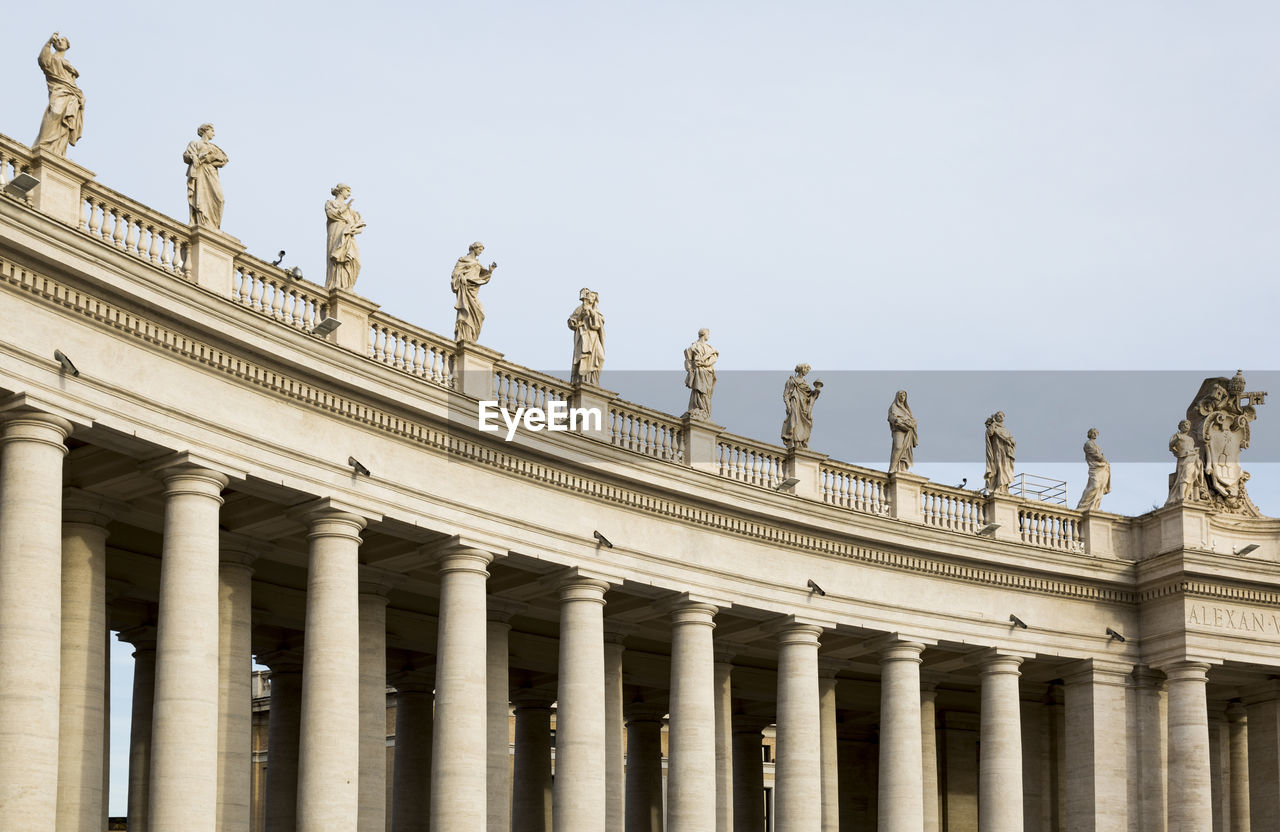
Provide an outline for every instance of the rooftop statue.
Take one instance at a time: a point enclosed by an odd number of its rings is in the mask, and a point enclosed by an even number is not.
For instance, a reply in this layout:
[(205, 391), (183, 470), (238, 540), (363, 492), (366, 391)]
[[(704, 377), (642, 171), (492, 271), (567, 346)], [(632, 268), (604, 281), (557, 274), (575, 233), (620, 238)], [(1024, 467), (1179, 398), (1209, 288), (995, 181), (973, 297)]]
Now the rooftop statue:
[(361, 265), (356, 236), (365, 230), (365, 224), (360, 215), (352, 207), (351, 190), (348, 185), (340, 183), (330, 190), (334, 198), (325, 203), (327, 228), (326, 290), (332, 291), (336, 289), (352, 290), (358, 278)]
[(473, 242), (470, 247), (467, 254), (459, 258), (453, 270), (451, 278), (451, 286), (456, 296), (455, 309), (456, 309), (455, 340), (477, 342), (484, 319), (484, 311), (478, 296), (479, 287), (488, 283), (498, 264), (493, 261), (487, 269), (481, 265), (478, 259), (485, 247), (481, 242)]
[(604, 342), (604, 318), (598, 307), (598, 294), (584, 287), (579, 294), (581, 303), (568, 318), (568, 327), (575, 332), (573, 362), (571, 372), (571, 383), (578, 384), (598, 385), (605, 357)]
[(705, 421), (710, 419), (712, 397), (716, 381), (715, 363), (718, 359), (718, 352), (708, 341), (709, 329), (703, 328), (698, 331), (698, 339), (684, 351), (684, 365), (686, 372), (685, 384), (690, 390), (689, 405), (684, 417), (692, 419)]
[(1087, 439), (1083, 449), (1088, 468), (1088, 479), (1086, 487), (1077, 506), (1077, 510), (1086, 511), (1097, 509), (1100, 505), (1102, 497), (1110, 492), (1110, 465), (1096, 442), (1099, 432), (1095, 427), (1088, 430)]
[[(1249, 447), (1251, 422), (1257, 418), (1256, 406), (1263, 405), (1267, 392), (1247, 392), (1242, 370), (1232, 378), (1221, 377), (1205, 379), (1186, 413), (1190, 437), (1196, 446), (1203, 473), (1194, 490), (1203, 493), (1210, 506), (1217, 511), (1256, 517), (1262, 515), (1249, 498), (1245, 485), (1250, 476), (1240, 465), (1240, 452)], [(1182, 462), (1180, 457), (1177, 477), (1182, 474)]]
[(49, 103), (41, 123), (38, 135), (32, 148), (65, 157), (68, 145), (75, 146), (82, 133), (84, 102), (84, 95), (77, 85), (78, 72), (66, 59), (65, 54), (70, 45), (69, 40), (55, 32), (43, 47), (38, 57), (38, 65), (45, 75), (49, 94)]
[(786, 413), (781, 433), (782, 440), (787, 450), (807, 449), (813, 423), (812, 411), (814, 402), (819, 395), (823, 386), (822, 381), (814, 380), (812, 388), (804, 377), (811, 369), (810, 365), (801, 363), (795, 366), (795, 374), (788, 378), (784, 386), (783, 397)]
[(201, 124), (197, 131), (198, 139), (189, 143), (183, 155), (183, 160), (188, 163), (187, 174), (187, 192), (191, 225), (220, 229), (225, 199), (220, 183), (219, 169), (228, 163), (228, 157), (217, 145), (213, 144), (214, 130), (212, 123)]
[(1170, 491), (1166, 505), (1187, 502), (1208, 502), (1208, 493), (1204, 480), (1204, 470), (1197, 444), (1191, 433), (1191, 420), (1184, 419), (1179, 422), (1178, 431), (1170, 438), (1169, 449), (1177, 461), (1176, 469), (1170, 480)]
[(994, 414), (986, 420), (986, 434), (985, 438), (986, 452), (986, 470), (984, 476), (985, 487), (990, 492), (1007, 491), (1013, 479), (1016, 443), (1011, 433), (1004, 424), (1005, 413), (1001, 411)]
[(918, 446), (917, 423), (911, 412), (907, 399), (907, 390), (898, 390), (888, 410), (888, 422), (891, 429), (892, 441), (888, 473), (907, 472), (913, 466), (914, 448)]

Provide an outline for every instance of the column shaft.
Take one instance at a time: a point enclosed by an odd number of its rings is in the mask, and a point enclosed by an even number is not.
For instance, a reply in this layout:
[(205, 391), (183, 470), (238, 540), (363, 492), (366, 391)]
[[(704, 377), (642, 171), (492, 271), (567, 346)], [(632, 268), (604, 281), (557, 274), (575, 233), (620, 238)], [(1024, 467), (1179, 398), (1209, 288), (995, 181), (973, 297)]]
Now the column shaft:
[(358, 602), (360, 651), (359, 660), (359, 735), (358, 832), (385, 832), (387, 824), (387, 730), (386, 597), (384, 586), (362, 587)]
[(1280, 681), (1273, 679), (1247, 692), (1247, 762), (1250, 828), (1258, 832), (1280, 829)]
[[(106, 516), (94, 517), (86, 505), (77, 510), (68, 512), (62, 528), (61, 668), (60, 687), (59, 767), (57, 789), (57, 829), (61, 832), (74, 832), (95, 827), (101, 821), (105, 797), (103, 790), (104, 718), (106, 711), (106, 603), (105, 580)], [(68, 510), (79, 495), (66, 495)]]
[(1165, 752), (1167, 733), (1162, 715), (1164, 675), (1145, 666), (1138, 666), (1134, 672), (1134, 679), (1138, 726), (1138, 786), (1139, 796), (1138, 816), (1140, 832), (1166, 832), (1166, 757)]
[(152, 723), (155, 675), (155, 627), (144, 627), (129, 633), (121, 633), (120, 639), (135, 645), (132, 689), (127, 802), (128, 823), (132, 832), (151, 832), (148, 816), (149, 802)]
[(298, 832), (328, 832), (335, 829), (356, 829), (359, 803), (360, 654), (358, 557), (363, 518), (326, 509), (311, 515), (310, 522), (301, 717), (298, 764)]
[(432, 786), (432, 756), (434, 725), (434, 699), (430, 684), (411, 684), (396, 680), (397, 693), (395, 748), (393, 782), (392, 832), (428, 832), (430, 825)]
[(1227, 713), (1229, 778), (1228, 799), (1230, 810), (1230, 821), (1229, 832), (1250, 832), (1251, 828), (1249, 795), (1250, 787), (1248, 728), (1245, 708), (1240, 702), (1233, 702), (1228, 706)]
[(298, 658), (265, 660), (271, 668), (266, 780), (265, 789), (265, 832), (297, 832), (297, 807), (299, 748), (301, 716), (302, 681), (300, 655)]
[(921, 688), (921, 723), (923, 826), (924, 832), (940, 832), (940, 799), (939, 790), (936, 712), (936, 690), (930, 684), (927, 689)]
[(0, 828), (38, 832), (55, 829), (59, 762), (59, 696), (61, 616), (61, 584), (62, 464), (71, 425), (60, 418), (38, 413), (6, 415), (0, 435), (0, 634), (0, 784)]
[(493, 557), (489, 552), (466, 548), (453, 550), (443, 556), (440, 563), (441, 592), (439, 611), (434, 736), (431, 772), (432, 794), (438, 798), (431, 802), (431, 828), (437, 832), (484, 829), (487, 821), (487, 786), (486, 715), (487, 701), (486, 662), (480, 659), (487, 656), (486, 597), (487, 566)]
[(166, 496), (158, 614), (149, 819), (153, 831), (180, 830), (187, 832), (213, 832), (217, 820), (219, 675), (218, 656), (219, 584), (219, 511), (227, 478), (213, 471), (185, 466), (162, 471)]
[(836, 679), (830, 676), (823, 676), (819, 680), (821, 783), (822, 822), (821, 826), (822, 832), (839, 832), (839, 773), (837, 744)]
[(556, 774), (553, 787), (553, 827), (556, 832), (578, 832), (605, 828), (605, 786), (603, 616), (604, 594), (608, 586), (604, 581), (574, 577), (560, 587), (560, 634), (556, 754)]
[(1168, 691), (1168, 832), (1203, 832), (1212, 828), (1212, 805), (1209, 764), (1209, 742), (1206, 691), (1208, 665), (1187, 660), (1165, 667)]
[(735, 721), (733, 734), (734, 832), (765, 832), (765, 805), (763, 787), (762, 723), (758, 720), (748, 717), (738, 717)]
[(986, 658), (981, 667), (981, 715), (979, 777), (979, 827), (986, 832), (1023, 832), (1021, 719), (1018, 678), (1021, 658), (997, 655)]
[(923, 801), (920, 686), (919, 668), (924, 645), (899, 640), (881, 650), (881, 691), (878, 832), (915, 832), (923, 827)]
[(512, 832), (550, 832), (552, 825), (552, 780), (550, 731), (551, 701), (532, 701), (517, 702), (515, 713), (515, 734), (512, 827)]
[(605, 717), (606, 721), (605, 738), (606, 764), (606, 832), (623, 832), (625, 823), (624, 725), (623, 710), (623, 657), (624, 647), (617, 635), (606, 633), (606, 641), (604, 645)]
[(218, 787), (218, 832), (251, 832), (252, 736), (252, 652), (251, 557), (243, 552), (224, 552), (220, 565), (219, 660)]
[(717, 661), (713, 669), (714, 678), (716, 771), (716, 832), (734, 832), (734, 777), (732, 703), (732, 665), (727, 661)]
[(487, 698), (486, 729), (487, 760), (486, 781), (487, 803), (487, 822), (489, 832), (509, 832), (511, 825), (512, 787), (508, 662), (510, 626), (504, 614), (500, 620), (489, 620), (487, 626), (487, 661), (486, 676)]
[(627, 722), (626, 813), (625, 832), (663, 832), (662, 767), (661, 731), (663, 722), (662, 715), (650, 707), (631, 713)]
[[(823, 800), (821, 776), (821, 724), (818, 683), (818, 652), (820, 627), (806, 624), (788, 624), (780, 630), (777, 681), (777, 757), (775, 765), (775, 819), (779, 832), (820, 832), (822, 825)], [(918, 712), (914, 736), (918, 739)]]
[(712, 605), (689, 602), (678, 605), (672, 612), (672, 637), (670, 723), (668, 738), (667, 827), (672, 832), (716, 832), (716, 768), (713, 623), (716, 608)]

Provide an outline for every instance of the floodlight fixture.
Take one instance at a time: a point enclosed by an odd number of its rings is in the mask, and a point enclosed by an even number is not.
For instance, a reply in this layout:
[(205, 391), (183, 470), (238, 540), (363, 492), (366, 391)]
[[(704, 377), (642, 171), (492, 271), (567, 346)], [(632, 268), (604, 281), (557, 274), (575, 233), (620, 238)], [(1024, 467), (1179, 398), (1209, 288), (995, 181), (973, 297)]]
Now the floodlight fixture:
[(41, 183), (39, 179), (27, 173), (23, 172), (14, 177), (10, 182), (5, 185), (4, 192), (14, 197), (21, 199), (26, 199), (31, 191)]
[(1233, 554), (1240, 556), (1246, 556), (1260, 548), (1259, 544), (1253, 543), (1255, 544), (1249, 544), (1237, 549), (1233, 546)]
[(604, 535), (599, 530), (593, 530), (593, 537), (603, 546), (610, 549), (614, 548), (614, 544)]
[(1016, 627), (1022, 629), (1028, 629), (1028, 625), (1017, 616), (1014, 614), (1010, 614), (1009, 621)]
[(787, 477), (775, 487), (775, 491), (793, 491), (795, 486), (800, 482), (800, 479), (795, 477)]
[(1109, 638), (1123, 643), (1127, 640), (1122, 634), (1112, 628), (1107, 627), (1105, 631)]
[(807, 579), (807, 585), (811, 592), (811, 593), (815, 593), (820, 596), (825, 596), (827, 593), (812, 579)]
[(81, 374), (71, 360), (59, 349), (55, 349), (54, 356), (61, 366), (62, 370), (77, 377)]
[(303, 277), (303, 272), (300, 267), (295, 265), (286, 272), (294, 279), (297, 280), (301, 280)]
[(283, 260), (286, 254), (286, 250), (280, 250), (278, 253), (278, 257), (273, 261), (271, 263), (272, 266), (279, 266)]
[(974, 533), (979, 536), (990, 537), (994, 537), (994, 532), (1002, 526), (998, 523), (988, 523), (982, 528)]
[(348, 460), (348, 465), (352, 467), (356, 473), (367, 477), (371, 476), (371, 471), (359, 461), (352, 456)]
[(313, 327), (311, 331), (315, 336), (323, 337), (334, 331), (341, 325), (341, 321), (336, 318), (327, 316)]
[(955, 487), (959, 489), (964, 489), (967, 484), (967, 477), (961, 479), (963, 480)]

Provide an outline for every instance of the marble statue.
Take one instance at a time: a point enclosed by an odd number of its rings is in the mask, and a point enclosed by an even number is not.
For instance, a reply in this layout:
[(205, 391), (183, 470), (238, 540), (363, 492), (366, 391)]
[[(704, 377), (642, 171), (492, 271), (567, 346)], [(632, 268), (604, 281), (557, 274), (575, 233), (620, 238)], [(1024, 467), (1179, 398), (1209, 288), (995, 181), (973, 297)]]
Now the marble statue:
[(1005, 415), (1002, 411), (994, 414), (986, 420), (986, 470), (984, 476), (985, 487), (990, 492), (1007, 491), (1014, 477), (1014, 468), (1016, 443), (1011, 433), (1004, 424)]
[(604, 343), (604, 318), (598, 307), (598, 294), (584, 287), (580, 292), (580, 304), (568, 318), (568, 327), (575, 332), (573, 362), (571, 372), (571, 383), (578, 384), (598, 385), (605, 356)]
[(484, 311), (478, 297), (479, 287), (488, 283), (498, 264), (493, 261), (487, 269), (480, 264), (478, 257), (484, 250), (483, 243), (475, 242), (470, 246), (467, 254), (459, 258), (451, 276), (451, 286), (456, 296), (455, 307), (456, 311), (455, 340), (477, 342), (484, 319)]
[(1183, 464), (1181, 456), (1170, 499), (1188, 500), (1193, 490), (1216, 511), (1255, 517), (1262, 516), (1248, 496), (1246, 484), (1251, 475), (1241, 468), (1240, 455), (1250, 444), (1250, 425), (1257, 417), (1257, 407), (1265, 403), (1266, 392), (1249, 392), (1241, 370), (1230, 379), (1222, 377), (1204, 379), (1200, 388), (1186, 412), (1190, 439), (1196, 446), (1200, 472), (1198, 477), (1192, 477), (1193, 471), (1186, 474), (1196, 481), (1194, 487), (1182, 485)]
[(918, 445), (917, 424), (908, 404), (906, 390), (898, 390), (888, 410), (888, 421), (891, 429), (892, 443), (888, 473), (908, 472), (913, 464), (914, 450)]
[(813, 422), (812, 412), (814, 402), (819, 395), (823, 386), (822, 381), (814, 380), (812, 388), (804, 377), (811, 369), (810, 365), (801, 363), (795, 366), (795, 374), (788, 378), (784, 386), (783, 399), (786, 410), (781, 436), (783, 443), (788, 450), (807, 449)]
[(46, 43), (38, 56), (38, 65), (45, 75), (50, 100), (32, 149), (65, 156), (68, 145), (74, 146), (82, 134), (84, 103), (84, 96), (76, 82), (79, 73), (66, 59), (65, 54), (70, 45), (69, 40), (55, 32)]
[(1099, 432), (1095, 427), (1088, 431), (1086, 443), (1083, 448), (1088, 468), (1088, 478), (1086, 487), (1077, 506), (1077, 510), (1086, 511), (1097, 509), (1100, 505), (1102, 497), (1110, 492), (1110, 465), (1096, 442)]
[(189, 143), (183, 155), (183, 160), (187, 162), (187, 192), (191, 225), (220, 229), (224, 205), (224, 195), (220, 183), (219, 169), (229, 162), (224, 151), (212, 142), (214, 135), (213, 124), (201, 124), (197, 131), (198, 139)]
[(718, 351), (708, 342), (709, 329), (703, 328), (698, 331), (698, 338), (684, 352), (684, 365), (686, 372), (685, 384), (690, 390), (689, 405), (684, 417), (692, 419), (705, 421), (710, 419), (712, 397), (716, 381), (715, 363), (718, 359)]
[(365, 224), (360, 215), (352, 207), (351, 190), (348, 185), (340, 183), (330, 190), (334, 198), (326, 202), (327, 234), (326, 290), (332, 291), (336, 289), (352, 290), (358, 278), (361, 264), (356, 236), (365, 230)]
[(1205, 502), (1209, 498), (1204, 483), (1204, 471), (1199, 448), (1191, 432), (1191, 420), (1184, 419), (1179, 422), (1178, 431), (1169, 439), (1169, 449), (1176, 459), (1176, 468), (1171, 480), (1170, 491), (1166, 505), (1185, 502)]

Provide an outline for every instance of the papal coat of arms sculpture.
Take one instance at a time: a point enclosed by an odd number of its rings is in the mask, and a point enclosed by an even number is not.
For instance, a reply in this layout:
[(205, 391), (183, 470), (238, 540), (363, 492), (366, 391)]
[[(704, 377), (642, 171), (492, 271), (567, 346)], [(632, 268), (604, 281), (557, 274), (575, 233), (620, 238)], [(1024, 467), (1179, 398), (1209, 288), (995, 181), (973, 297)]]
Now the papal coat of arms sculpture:
[(1231, 379), (1223, 377), (1205, 379), (1187, 411), (1185, 420), (1170, 441), (1170, 449), (1179, 460), (1177, 472), (1171, 479), (1170, 502), (1204, 503), (1220, 512), (1256, 517), (1262, 516), (1248, 496), (1246, 484), (1250, 476), (1240, 465), (1240, 453), (1249, 447), (1251, 422), (1257, 418), (1256, 407), (1264, 404), (1267, 392), (1248, 392), (1242, 372), (1238, 371)]

